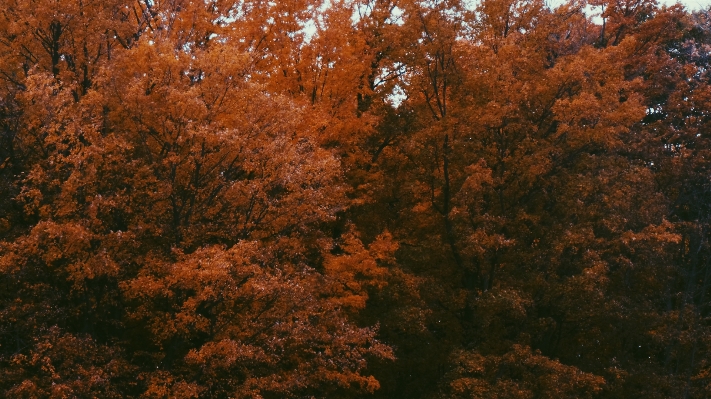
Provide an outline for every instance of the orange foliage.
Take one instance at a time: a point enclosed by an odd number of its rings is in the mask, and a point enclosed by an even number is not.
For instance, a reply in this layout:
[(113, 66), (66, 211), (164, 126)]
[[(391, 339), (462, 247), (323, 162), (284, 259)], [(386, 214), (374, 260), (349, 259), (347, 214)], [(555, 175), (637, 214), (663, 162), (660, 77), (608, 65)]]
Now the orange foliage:
[(436, 0), (242, 1), (2, 0), (0, 14), (0, 396), (15, 398), (68, 397), (240, 398), (355, 397), (411, 398), (656, 397), (691, 398), (707, 396), (711, 382), (709, 313), (711, 293), (710, 79), (711, 29), (709, 12), (662, 6), (651, 0), (569, 2), (553, 8), (538, 0)]

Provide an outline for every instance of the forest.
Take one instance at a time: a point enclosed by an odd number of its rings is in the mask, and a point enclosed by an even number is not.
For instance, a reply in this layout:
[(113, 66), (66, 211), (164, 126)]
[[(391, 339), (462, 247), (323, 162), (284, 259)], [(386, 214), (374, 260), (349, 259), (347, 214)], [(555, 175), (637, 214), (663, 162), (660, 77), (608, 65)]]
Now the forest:
[(0, 396), (7, 398), (366, 398), (379, 399), (710, 398), (711, 386), (711, 11), (659, 5), (655, 0), (572, 0), (554, 5), (538, 0), (0, 0)]

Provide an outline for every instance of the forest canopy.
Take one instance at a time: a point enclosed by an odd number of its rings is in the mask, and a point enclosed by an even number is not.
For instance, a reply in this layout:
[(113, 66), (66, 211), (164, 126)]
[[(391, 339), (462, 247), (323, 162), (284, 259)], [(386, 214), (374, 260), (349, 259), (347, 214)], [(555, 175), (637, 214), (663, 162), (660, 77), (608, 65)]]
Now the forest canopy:
[(652, 0), (572, 0), (551, 8), (544, 0), (286, 0), (0, 0), (0, 396), (10, 398), (630, 398), (707, 398), (711, 390), (711, 10), (689, 11), (680, 5), (663, 6)]

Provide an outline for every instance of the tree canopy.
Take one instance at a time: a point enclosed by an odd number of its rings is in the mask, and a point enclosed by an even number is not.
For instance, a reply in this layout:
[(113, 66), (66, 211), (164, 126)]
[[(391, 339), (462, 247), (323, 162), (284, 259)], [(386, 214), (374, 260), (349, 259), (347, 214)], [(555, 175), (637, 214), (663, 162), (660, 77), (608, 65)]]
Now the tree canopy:
[(118, 0), (0, 0), (0, 396), (11, 398), (596, 398), (706, 398), (711, 390), (711, 10), (693, 11), (648, 0), (572, 0), (553, 8), (539, 0), (332, 0), (328, 1)]

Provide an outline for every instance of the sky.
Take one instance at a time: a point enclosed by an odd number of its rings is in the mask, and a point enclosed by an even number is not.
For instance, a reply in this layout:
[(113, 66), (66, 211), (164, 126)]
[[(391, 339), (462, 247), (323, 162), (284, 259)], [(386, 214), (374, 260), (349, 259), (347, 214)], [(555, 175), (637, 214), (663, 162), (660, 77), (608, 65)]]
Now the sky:
[[(684, 5), (690, 10), (703, 9), (708, 9), (711, 4), (711, 0), (681, 0), (678, 2)], [(678, 1), (672, 0), (660, 0), (659, 3), (663, 4), (672, 5)]]
[[(704, 9), (708, 9), (711, 5), (711, 0), (658, 0), (659, 4), (673, 5), (678, 2), (684, 5), (687, 9), (691, 10)], [(549, 4), (554, 5), (558, 4), (563, 2), (563, 0), (549, 0)]]

